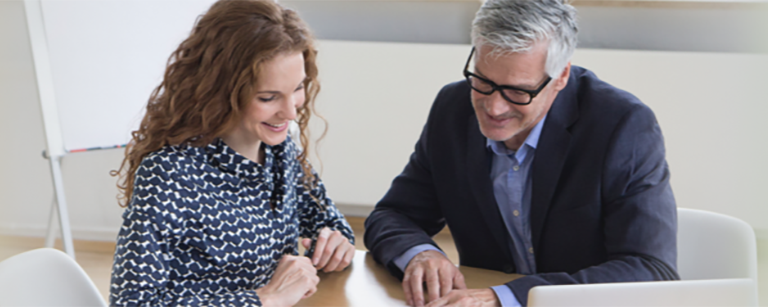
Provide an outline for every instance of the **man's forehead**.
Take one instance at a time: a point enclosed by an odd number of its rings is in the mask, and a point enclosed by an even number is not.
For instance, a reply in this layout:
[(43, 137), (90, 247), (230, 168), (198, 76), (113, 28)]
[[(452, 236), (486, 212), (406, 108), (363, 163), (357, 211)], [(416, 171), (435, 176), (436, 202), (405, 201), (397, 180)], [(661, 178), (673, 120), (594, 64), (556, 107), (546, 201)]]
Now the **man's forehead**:
[(493, 46), (481, 46), (480, 50), (476, 50), (474, 69), (476, 73), (497, 83), (525, 89), (535, 89), (547, 75), (545, 70), (546, 62), (546, 46), (536, 45), (525, 51), (512, 52), (508, 50), (504, 53), (494, 52)]

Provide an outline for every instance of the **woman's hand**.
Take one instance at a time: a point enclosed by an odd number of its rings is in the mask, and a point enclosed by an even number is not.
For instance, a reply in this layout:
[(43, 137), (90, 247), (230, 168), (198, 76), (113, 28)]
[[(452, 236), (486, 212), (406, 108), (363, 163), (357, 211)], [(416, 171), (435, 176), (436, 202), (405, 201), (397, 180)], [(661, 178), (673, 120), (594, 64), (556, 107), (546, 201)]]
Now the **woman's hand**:
[(283, 255), (270, 281), (263, 287), (256, 290), (258, 294), (263, 306), (293, 306), (300, 300), (311, 296), (316, 292), (319, 279), (317, 275), (317, 271), (308, 258), (300, 256), (287, 255)]
[[(321, 230), (317, 238), (314, 252), (312, 256), (312, 262), (317, 269), (325, 272), (340, 271), (347, 267), (351, 262), (355, 252), (355, 248), (341, 232), (337, 230), (333, 231), (326, 227)], [(302, 244), (308, 251), (313, 243), (311, 239), (306, 238), (302, 240)]]

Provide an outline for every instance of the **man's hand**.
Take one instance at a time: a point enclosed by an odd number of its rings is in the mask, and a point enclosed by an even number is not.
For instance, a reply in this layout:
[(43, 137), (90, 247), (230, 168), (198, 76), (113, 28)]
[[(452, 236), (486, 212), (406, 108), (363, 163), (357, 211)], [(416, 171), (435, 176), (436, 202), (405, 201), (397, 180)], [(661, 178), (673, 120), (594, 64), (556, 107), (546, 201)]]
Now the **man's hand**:
[[(317, 269), (325, 272), (340, 271), (350, 265), (355, 253), (355, 248), (341, 232), (337, 230), (333, 231), (326, 227), (321, 230), (317, 238), (314, 252), (312, 256), (312, 263)], [(312, 241), (311, 239), (306, 238), (302, 240), (302, 245), (309, 251)]]
[(427, 250), (416, 255), (408, 264), (404, 273), (402, 284), (407, 304), (411, 306), (424, 306), (425, 301), (424, 288), (425, 282), (426, 284), (428, 303), (446, 295), (454, 289), (466, 289), (464, 278), (456, 266), (439, 251), (431, 250)]
[(308, 258), (289, 255), (283, 255), (270, 281), (263, 287), (256, 290), (264, 306), (293, 306), (300, 300), (309, 297), (315, 293), (317, 289), (316, 286), (319, 281), (316, 269), (313, 267)]
[(500, 307), (501, 305), (495, 293), (492, 289), (488, 288), (489, 289), (478, 289), (456, 290), (450, 292), (449, 294), (429, 303), (426, 307), (453, 306), (494, 307)]

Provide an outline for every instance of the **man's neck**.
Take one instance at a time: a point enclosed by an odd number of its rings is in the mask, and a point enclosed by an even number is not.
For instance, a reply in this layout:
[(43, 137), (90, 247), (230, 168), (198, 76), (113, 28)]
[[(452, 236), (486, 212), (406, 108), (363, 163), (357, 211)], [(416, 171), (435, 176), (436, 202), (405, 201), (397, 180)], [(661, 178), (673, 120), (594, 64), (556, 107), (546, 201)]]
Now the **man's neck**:
[(521, 132), (517, 134), (511, 138), (503, 142), (506, 148), (510, 150), (517, 151), (524, 143), (531, 131), (531, 129), (527, 129), (527, 130)]

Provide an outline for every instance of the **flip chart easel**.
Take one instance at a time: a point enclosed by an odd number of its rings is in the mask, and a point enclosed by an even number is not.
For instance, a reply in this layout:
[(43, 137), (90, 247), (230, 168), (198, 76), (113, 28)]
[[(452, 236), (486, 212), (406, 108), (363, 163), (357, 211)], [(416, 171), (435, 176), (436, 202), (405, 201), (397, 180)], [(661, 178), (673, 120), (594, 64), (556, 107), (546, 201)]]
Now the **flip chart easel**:
[(61, 160), (65, 153), (59, 121), (58, 111), (55, 99), (53, 81), (50, 67), (50, 63), (40, 0), (25, 0), (24, 3), (31, 46), (45, 131), (47, 149), (43, 156), (49, 160), (54, 188), (54, 193), (45, 246), (52, 247), (54, 242), (55, 234), (54, 224), (57, 212), (64, 251), (74, 259), (75, 256), (61, 171)]

